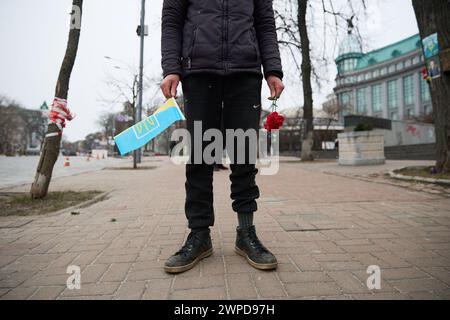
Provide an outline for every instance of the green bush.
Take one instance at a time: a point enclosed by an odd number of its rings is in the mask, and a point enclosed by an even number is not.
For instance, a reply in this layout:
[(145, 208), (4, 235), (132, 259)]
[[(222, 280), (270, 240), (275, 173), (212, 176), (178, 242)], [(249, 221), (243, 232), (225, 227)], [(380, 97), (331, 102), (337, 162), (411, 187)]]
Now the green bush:
[(374, 128), (373, 124), (369, 123), (360, 123), (355, 127), (354, 131), (357, 132), (366, 131), (370, 131), (374, 130)]

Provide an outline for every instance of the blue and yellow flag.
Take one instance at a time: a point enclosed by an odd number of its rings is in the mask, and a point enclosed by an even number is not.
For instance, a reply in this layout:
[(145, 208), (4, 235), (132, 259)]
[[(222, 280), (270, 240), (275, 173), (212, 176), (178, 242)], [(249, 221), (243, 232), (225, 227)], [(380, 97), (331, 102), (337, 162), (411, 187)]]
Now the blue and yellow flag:
[(115, 142), (121, 154), (124, 155), (142, 147), (177, 121), (182, 120), (186, 120), (174, 98), (170, 98), (152, 115), (131, 127), (114, 137)]

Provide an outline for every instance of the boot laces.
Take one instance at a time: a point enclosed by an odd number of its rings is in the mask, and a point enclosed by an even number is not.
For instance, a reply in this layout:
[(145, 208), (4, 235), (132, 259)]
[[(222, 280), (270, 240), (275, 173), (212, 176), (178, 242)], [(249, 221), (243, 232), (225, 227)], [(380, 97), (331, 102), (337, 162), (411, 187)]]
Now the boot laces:
[(196, 234), (197, 233), (191, 232), (188, 237), (185, 243), (181, 249), (175, 254), (177, 255), (181, 255), (185, 256), (191, 251), (194, 246), (195, 243), (198, 238)]
[(253, 228), (251, 228), (248, 235), (249, 237), (250, 243), (255, 250), (260, 253), (265, 253), (269, 252), (265, 246), (263, 245), (259, 239), (256, 234), (256, 230)]

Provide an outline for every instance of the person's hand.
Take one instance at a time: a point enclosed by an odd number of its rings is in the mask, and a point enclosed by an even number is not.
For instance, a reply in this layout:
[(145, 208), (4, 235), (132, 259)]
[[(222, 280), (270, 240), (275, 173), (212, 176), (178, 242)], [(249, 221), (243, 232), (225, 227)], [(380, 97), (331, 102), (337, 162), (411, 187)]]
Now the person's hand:
[(170, 74), (172, 75), (167, 75), (163, 80), (160, 86), (161, 90), (166, 99), (173, 98), (171, 97), (176, 98), (177, 96), (177, 88), (179, 84), (180, 80), (180, 76), (175, 74)]
[(284, 90), (284, 86), (282, 80), (276, 76), (272, 75), (268, 76), (266, 80), (270, 90), (270, 98), (268, 99), (274, 100), (279, 98)]

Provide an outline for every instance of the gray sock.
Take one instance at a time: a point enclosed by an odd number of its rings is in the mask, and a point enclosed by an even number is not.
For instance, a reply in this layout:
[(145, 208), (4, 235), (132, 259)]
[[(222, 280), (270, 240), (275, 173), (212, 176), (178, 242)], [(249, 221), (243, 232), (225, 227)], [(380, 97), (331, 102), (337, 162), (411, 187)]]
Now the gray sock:
[(239, 227), (242, 228), (248, 228), (252, 226), (253, 226), (253, 218), (254, 214), (252, 213), (238, 213), (238, 217)]

